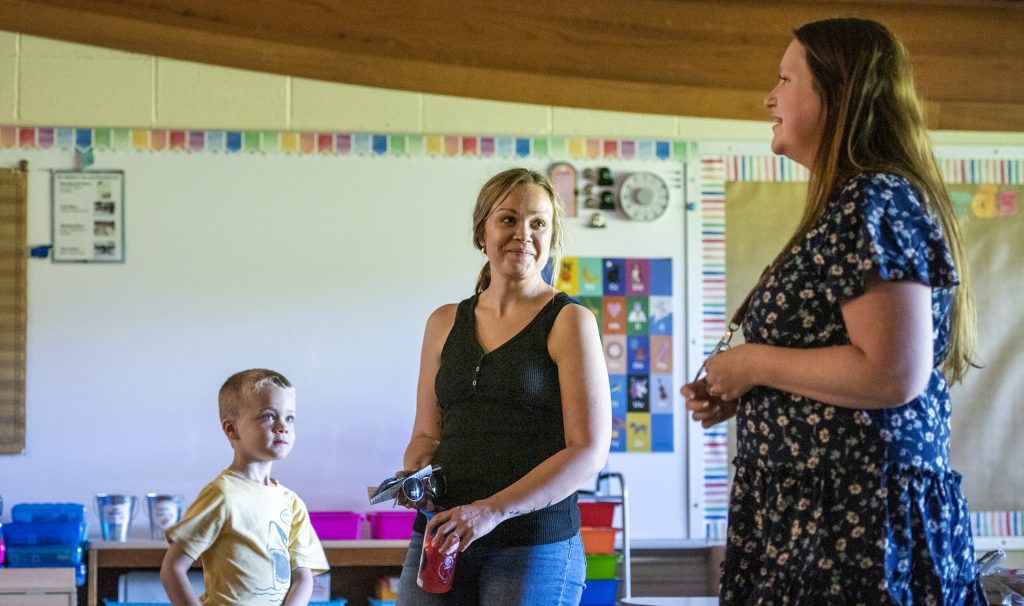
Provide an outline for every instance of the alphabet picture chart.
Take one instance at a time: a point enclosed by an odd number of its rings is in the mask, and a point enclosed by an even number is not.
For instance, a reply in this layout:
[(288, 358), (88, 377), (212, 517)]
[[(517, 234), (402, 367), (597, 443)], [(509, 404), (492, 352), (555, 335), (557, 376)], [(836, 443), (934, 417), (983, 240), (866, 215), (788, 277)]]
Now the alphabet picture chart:
[(562, 261), (556, 288), (572, 296), (594, 313), (600, 330), (611, 390), (613, 422), (611, 452), (672, 452), (674, 448), (672, 318), (672, 259), (566, 257)]

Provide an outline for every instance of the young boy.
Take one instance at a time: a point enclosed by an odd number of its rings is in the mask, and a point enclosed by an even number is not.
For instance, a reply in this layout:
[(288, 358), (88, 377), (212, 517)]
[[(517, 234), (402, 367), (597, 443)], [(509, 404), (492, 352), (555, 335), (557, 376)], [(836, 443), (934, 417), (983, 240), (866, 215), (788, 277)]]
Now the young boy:
[[(285, 459), (295, 442), (295, 392), (289, 381), (276, 371), (255, 368), (234, 374), (223, 384), (218, 397), (222, 428), (235, 453), (231, 465), (201, 491), (181, 522), (166, 531), (169, 546), (159, 575), (173, 606), (271, 605), (300, 606), (308, 604), (313, 588), (313, 575), (329, 569), (322, 547), (310, 523), (304, 501), (270, 477), (272, 462)], [(187, 578), (188, 568), (202, 556), (205, 592), (198, 601)]]

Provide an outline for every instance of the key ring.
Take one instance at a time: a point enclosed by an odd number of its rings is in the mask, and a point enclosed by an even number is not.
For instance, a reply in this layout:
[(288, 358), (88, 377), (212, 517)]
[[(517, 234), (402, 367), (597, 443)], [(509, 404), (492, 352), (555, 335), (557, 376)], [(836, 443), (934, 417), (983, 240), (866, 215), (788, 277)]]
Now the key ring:
[(731, 340), (734, 333), (739, 327), (736, 323), (730, 323), (722, 337), (715, 346), (709, 353), (700, 366), (692, 382), (695, 383), (703, 380), (706, 376), (706, 366), (707, 360), (717, 354), (729, 350)]

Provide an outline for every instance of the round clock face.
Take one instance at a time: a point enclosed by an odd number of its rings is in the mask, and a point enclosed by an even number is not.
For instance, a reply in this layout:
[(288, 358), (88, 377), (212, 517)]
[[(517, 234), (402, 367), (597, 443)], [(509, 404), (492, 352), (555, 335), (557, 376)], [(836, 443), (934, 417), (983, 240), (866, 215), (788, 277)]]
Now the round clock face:
[(642, 172), (629, 175), (621, 184), (619, 192), (619, 200), (622, 211), (631, 219), (649, 221), (657, 218), (663, 214), (667, 208), (669, 200), (669, 192), (665, 183), (660, 177), (652, 173)]

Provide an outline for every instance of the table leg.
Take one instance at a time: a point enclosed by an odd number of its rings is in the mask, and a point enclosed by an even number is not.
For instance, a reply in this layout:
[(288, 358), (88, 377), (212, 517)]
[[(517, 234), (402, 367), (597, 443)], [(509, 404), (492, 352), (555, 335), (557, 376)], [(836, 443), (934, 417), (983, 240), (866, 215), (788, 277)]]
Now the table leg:
[(97, 589), (98, 583), (98, 563), (97, 561), (99, 556), (98, 551), (94, 549), (90, 549), (89, 554), (89, 561), (87, 575), (87, 606), (98, 606), (98, 593)]

